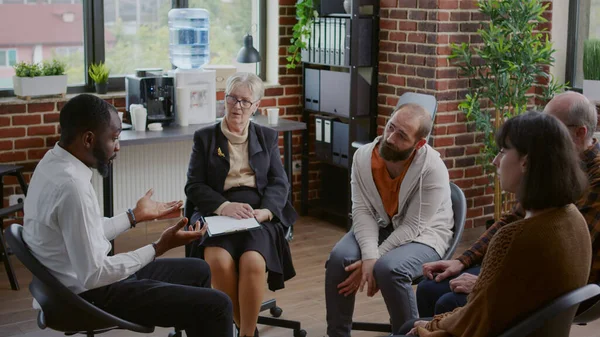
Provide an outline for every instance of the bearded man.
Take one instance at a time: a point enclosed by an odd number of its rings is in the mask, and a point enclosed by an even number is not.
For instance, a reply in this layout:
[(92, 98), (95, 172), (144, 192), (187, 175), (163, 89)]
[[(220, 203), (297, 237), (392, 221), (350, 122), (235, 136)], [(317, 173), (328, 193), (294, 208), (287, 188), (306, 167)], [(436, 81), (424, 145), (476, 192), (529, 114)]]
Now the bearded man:
[(453, 235), (452, 231), (454, 224), (448, 171), (438, 152), (428, 145), (426, 140), (432, 128), (431, 114), (418, 104), (404, 104), (395, 111), (386, 125), (383, 135), (358, 149), (354, 156), (351, 175), (352, 213), (353, 227), (334, 247), (326, 264), (325, 288), (327, 313), (327, 334), (331, 337), (350, 336), (355, 297), (358, 290), (363, 291), (366, 285), (368, 296), (374, 296), (380, 289), (392, 321), (392, 331), (397, 332), (405, 321), (418, 317), (415, 295), (411, 287), (412, 279), (422, 276), (422, 264), (439, 260), (448, 248)]

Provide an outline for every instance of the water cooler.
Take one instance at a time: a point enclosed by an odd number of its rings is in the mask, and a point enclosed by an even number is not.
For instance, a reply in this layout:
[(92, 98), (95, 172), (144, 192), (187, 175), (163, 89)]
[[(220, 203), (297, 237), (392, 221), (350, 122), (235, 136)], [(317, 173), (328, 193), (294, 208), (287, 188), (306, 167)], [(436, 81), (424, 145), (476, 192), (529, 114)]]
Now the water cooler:
[(168, 21), (170, 36), (170, 45), (169, 50), (171, 63), (176, 66), (176, 70), (169, 71), (169, 75), (175, 78), (175, 122), (180, 125), (211, 123), (216, 120), (216, 71), (201, 69), (210, 61), (209, 34), (209, 14), (205, 9), (183, 8), (169, 10)]

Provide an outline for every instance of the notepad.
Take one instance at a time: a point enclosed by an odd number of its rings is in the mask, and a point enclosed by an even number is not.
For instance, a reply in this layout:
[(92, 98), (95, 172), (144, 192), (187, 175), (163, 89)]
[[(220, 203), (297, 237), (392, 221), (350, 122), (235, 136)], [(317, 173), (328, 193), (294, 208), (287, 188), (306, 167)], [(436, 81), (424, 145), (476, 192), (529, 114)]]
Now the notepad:
[(258, 228), (260, 228), (260, 225), (255, 218), (242, 219), (238, 220), (231, 217), (225, 216), (210, 216), (212, 217), (205, 217), (208, 227), (207, 231), (210, 237), (229, 234), (242, 231), (246, 231)]

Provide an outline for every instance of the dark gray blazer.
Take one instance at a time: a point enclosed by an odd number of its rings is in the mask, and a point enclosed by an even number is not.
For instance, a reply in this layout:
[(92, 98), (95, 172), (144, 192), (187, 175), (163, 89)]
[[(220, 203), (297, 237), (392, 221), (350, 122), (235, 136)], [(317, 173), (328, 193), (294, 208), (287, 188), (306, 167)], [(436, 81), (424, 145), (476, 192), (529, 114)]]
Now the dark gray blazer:
[[(195, 131), (194, 143), (187, 174), (187, 182), (185, 188), (186, 196), (193, 204), (198, 212), (204, 215), (210, 214), (227, 200), (223, 195), (224, 183), (230, 168), (228, 146), (228, 140), (222, 132), (220, 123)], [(269, 128), (250, 122), (248, 133), (249, 164), (256, 176), (256, 186), (261, 199), (261, 208), (268, 209), (287, 227), (293, 224), (298, 216), (288, 199), (288, 193), (290, 193), (290, 186), (281, 161), (278, 143), (278, 132)]]

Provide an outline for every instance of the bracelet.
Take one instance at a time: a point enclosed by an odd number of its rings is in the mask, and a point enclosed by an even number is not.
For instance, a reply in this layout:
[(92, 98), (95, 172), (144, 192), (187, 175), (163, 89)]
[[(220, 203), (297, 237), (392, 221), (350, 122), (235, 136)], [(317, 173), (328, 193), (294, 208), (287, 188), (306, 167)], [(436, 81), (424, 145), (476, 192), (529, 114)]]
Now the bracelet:
[(135, 228), (137, 223), (133, 210), (130, 208), (127, 210), (127, 214), (129, 214), (131, 219), (131, 228)]

